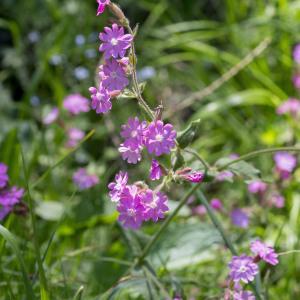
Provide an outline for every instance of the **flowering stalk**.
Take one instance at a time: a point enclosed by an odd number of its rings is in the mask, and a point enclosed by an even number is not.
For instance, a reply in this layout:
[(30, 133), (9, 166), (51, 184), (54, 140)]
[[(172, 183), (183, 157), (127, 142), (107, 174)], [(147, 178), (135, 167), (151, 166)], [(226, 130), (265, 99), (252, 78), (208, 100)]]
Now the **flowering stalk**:
[(231, 165), (232, 165), (240, 161), (247, 160), (251, 159), (262, 154), (265, 154), (278, 152), (285, 151), (296, 152), (300, 152), (300, 148), (296, 147), (276, 147), (278, 148), (273, 148), (263, 149), (251, 152), (247, 154), (241, 156), (236, 159), (232, 160), (229, 162), (219, 167), (218, 170), (220, 171), (224, 170)]
[[(224, 241), (224, 242), (230, 251), (231, 251), (232, 255), (237, 256), (238, 254), (233, 244), (229, 238), (227, 236), (223, 227), (217, 218), (213, 210), (209, 204), (205, 196), (201, 190), (199, 190), (196, 192), (201, 202), (205, 207), (210, 218), (212, 222), (221, 235)], [(261, 299), (260, 295), (259, 290), (256, 286), (251, 283), (250, 284), (257, 298), (257, 300)]]

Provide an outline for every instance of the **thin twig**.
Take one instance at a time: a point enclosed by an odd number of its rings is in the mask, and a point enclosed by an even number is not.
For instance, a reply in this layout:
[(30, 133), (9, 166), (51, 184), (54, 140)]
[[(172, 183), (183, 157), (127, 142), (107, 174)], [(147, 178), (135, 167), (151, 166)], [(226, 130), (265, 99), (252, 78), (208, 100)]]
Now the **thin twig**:
[(167, 118), (171, 117), (175, 113), (193, 104), (195, 100), (201, 100), (214, 92), (219, 88), (225, 83), (235, 76), (248, 65), (257, 57), (269, 46), (271, 42), (271, 38), (267, 36), (262, 42), (243, 58), (240, 62), (235, 65), (220, 77), (202, 90), (192, 93), (187, 99), (181, 100), (176, 104), (171, 106), (171, 109), (165, 113), (165, 117)]

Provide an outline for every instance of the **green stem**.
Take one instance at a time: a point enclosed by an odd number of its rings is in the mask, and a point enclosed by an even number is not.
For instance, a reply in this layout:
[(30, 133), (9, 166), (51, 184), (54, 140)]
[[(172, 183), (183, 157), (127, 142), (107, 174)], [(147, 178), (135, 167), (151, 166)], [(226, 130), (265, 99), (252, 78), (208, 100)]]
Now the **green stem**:
[(227, 168), (227, 167), (236, 163), (243, 160), (248, 160), (257, 156), (262, 155), (260, 154), (265, 154), (283, 151), (298, 152), (300, 152), (300, 148), (294, 147), (278, 147), (276, 148), (271, 148), (254, 151), (247, 154), (243, 155), (238, 158), (227, 163), (218, 168), (219, 171), (221, 171)]
[(29, 187), (32, 189), (34, 188), (42, 182), (52, 171), (54, 169), (58, 166), (66, 159), (72, 154), (78, 150), (82, 145), (84, 143), (94, 135), (95, 131), (95, 129), (93, 129), (85, 136), (83, 140), (81, 140), (77, 146), (69, 151), (68, 152), (68, 153), (61, 157), (55, 164), (51, 166)]
[(30, 191), (28, 177), (26, 166), (25, 159), (21, 145), (20, 147), (22, 159), (24, 176), (26, 187), (27, 194), (27, 198), (29, 205), (29, 209), (30, 213), (33, 232), (33, 241), (39, 272), (40, 285), (41, 297), (42, 300), (47, 300), (51, 298), (49, 298), (47, 282), (43, 266), (40, 250), (40, 246), (38, 241), (38, 237), (35, 214), (34, 210), (34, 206)]
[(205, 168), (206, 170), (210, 169), (210, 165), (197, 153), (198, 152), (194, 150), (189, 148), (185, 148), (184, 150), (183, 148), (183, 151), (191, 154), (195, 156), (202, 164)]
[[(137, 59), (134, 42), (133, 40), (131, 44), (132, 62), (132, 76), (133, 84), (139, 104), (144, 110), (147, 113), (151, 120), (155, 120), (155, 116), (153, 112), (146, 102), (143, 98), (141, 91), (139, 87), (137, 76), (136, 68), (137, 64)], [(132, 29), (129, 24), (129, 20), (126, 20), (128, 32), (133, 36), (134, 36), (134, 33)]]
[(200, 185), (198, 184), (194, 186), (183, 196), (183, 197), (174, 211), (170, 214), (162, 225), (156, 233), (151, 239), (145, 247), (142, 252), (135, 265), (136, 266), (142, 263), (147, 255), (148, 255), (151, 249), (156, 242), (160, 237), (180, 210), (186, 203), (191, 195), (198, 189)]
[(199, 197), (200, 201), (205, 207), (210, 218), (212, 222), (215, 226), (221, 235), (226, 245), (233, 255), (238, 255), (237, 251), (235, 249), (233, 244), (229, 238), (227, 236), (224, 229), (221, 224), (221, 223), (216, 216), (214, 212), (208, 202), (205, 196), (201, 190), (199, 190), (198, 189), (197, 194)]
[[(224, 229), (221, 223), (216, 216), (213, 210), (209, 204), (204, 194), (201, 190), (198, 190), (197, 193), (201, 202), (205, 207), (210, 218), (212, 222), (215, 226), (221, 235), (223, 239), (225, 244), (234, 256), (237, 256), (238, 254), (233, 244), (229, 238), (226, 234)], [(256, 296), (257, 300), (261, 300), (261, 297), (259, 291), (259, 287), (255, 286), (253, 283), (249, 283), (253, 290)]]

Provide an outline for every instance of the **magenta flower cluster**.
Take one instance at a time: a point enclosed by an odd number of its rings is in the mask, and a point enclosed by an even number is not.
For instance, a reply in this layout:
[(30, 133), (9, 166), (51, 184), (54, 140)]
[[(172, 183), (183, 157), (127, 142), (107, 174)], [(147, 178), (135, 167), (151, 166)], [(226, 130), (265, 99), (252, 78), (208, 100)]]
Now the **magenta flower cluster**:
[(80, 191), (81, 190), (86, 190), (91, 188), (99, 183), (99, 179), (97, 175), (93, 174), (88, 174), (87, 170), (84, 168), (80, 168), (74, 173), (73, 177), (73, 181)]
[[(98, 35), (101, 42), (99, 49), (99, 51), (104, 53), (105, 63), (99, 67), (99, 83), (98, 87), (90, 87), (89, 89), (91, 96), (91, 105), (97, 114), (103, 113), (104, 114), (108, 113), (112, 107), (111, 99), (122, 91), (129, 83), (127, 76), (127, 72), (129, 68), (129, 59), (125, 56), (128, 49), (130, 48), (133, 37), (131, 34), (125, 34), (123, 27), (119, 27), (115, 22), (110, 29), (110, 27), (105, 27), (103, 32)], [(107, 5), (111, 2), (109, 1), (98, 0), (99, 6), (97, 15), (103, 12), (106, 5)]]
[[(250, 249), (253, 255), (254, 256), (249, 256), (245, 254), (238, 256), (233, 256), (231, 261), (229, 262), (228, 266), (230, 270), (229, 275), (230, 280), (234, 283), (234, 294), (236, 294), (236, 299), (245, 299), (243, 298), (237, 298), (242, 296), (246, 292), (242, 290), (241, 283), (245, 283), (246, 284), (253, 281), (259, 270), (258, 262), (262, 260), (269, 264), (273, 265), (273, 266), (278, 264), (278, 255), (275, 251), (273, 247), (267, 245), (259, 240), (253, 241), (250, 246)], [(253, 297), (251, 293), (251, 297)]]
[(169, 210), (168, 205), (168, 199), (166, 195), (159, 191), (154, 191), (146, 187), (140, 187), (138, 184), (128, 185), (128, 173), (120, 171), (115, 177), (115, 181), (109, 184), (110, 193), (109, 194), (111, 201), (117, 203), (117, 210), (119, 213), (118, 221), (126, 228), (139, 229), (143, 222), (151, 220), (155, 222), (164, 218), (166, 212)]
[(23, 198), (24, 190), (19, 188), (15, 186), (10, 187), (8, 183), (9, 181), (8, 171), (8, 167), (4, 164), (0, 162), (0, 220), (2, 220), (13, 210), (14, 206), (20, 203), (22, 196)]
[[(121, 136), (124, 138), (124, 142), (120, 145), (119, 150), (121, 154), (123, 159), (127, 161), (128, 163), (135, 164), (140, 161), (142, 157), (141, 153), (144, 147), (147, 149), (150, 154), (154, 154), (156, 156), (160, 156), (163, 154), (168, 154), (172, 151), (170, 150), (175, 147), (176, 132), (171, 124), (164, 124), (162, 120), (158, 120), (151, 122), (148, 126), (146, 121), (140, 122), (136, 116), (135, 118), (129, 118), (128, 123), (122, 126)], [(160, 172), (156, 166), (155, 168), (155, 161), (152, 169), (150, 177), (156, 178), (161, 176)]]
[(72, 94), (65, 97), (65, 99), (63, 101), (63, 107), (72, 115), (77, 115), (81, 113), (82, 112), (88, 112), (90, 109), (89, 100), (81, 95), (82, 94)]

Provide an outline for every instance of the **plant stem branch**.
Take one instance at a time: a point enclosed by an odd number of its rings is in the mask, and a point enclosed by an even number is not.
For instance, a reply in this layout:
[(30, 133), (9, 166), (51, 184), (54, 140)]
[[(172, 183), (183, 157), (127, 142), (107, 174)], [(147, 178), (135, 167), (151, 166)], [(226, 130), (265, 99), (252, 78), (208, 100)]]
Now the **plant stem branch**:
[(189, 148), (185, 148), (184, 150), (183, 148), (183, 151), (191, 154), (195, 156), (202, 164), (205, 168), (206, 170), (210, 169), (210, 167), (209, 163), (208, 163), (197, 153), (198, 152), (194, 150)]
[[(221, 235), (223, 239), (225, 244), (231, 252), (233, 256), (234, 255), (236, 256), (239, 255), (230, 239), (226, 234), (224, 229), (221, 223), (216, 216), (214, 212), (208, 202), (204, 194), (201, 190), (198, 190), (197, 193), (201, 202), (205, 207), (210, 218), (212, 222)], [(261, 297), (259, 292), (259, 288), (252, 283), (249, 284), (252, 288), (256, 296), (257, 300), (261, 300)]]
[(251, 152), (247, 154), (243, 155), (238, 158), (227, 163), (226, 164), (219, 167), (218, 170), (221, 171), (227, 168), (227, 167), (236, 163), (243, 160), (248, 160), (260, 155), (265, 154), (273, 153), (283, 151), (296, 152), (300, 152), (300, 148), (296, 147), (276, 147), (278, 148), (273, 148), (263, 149)]

